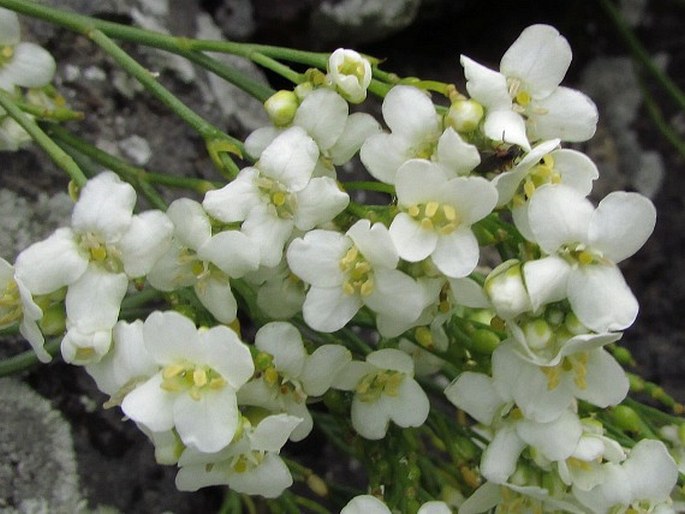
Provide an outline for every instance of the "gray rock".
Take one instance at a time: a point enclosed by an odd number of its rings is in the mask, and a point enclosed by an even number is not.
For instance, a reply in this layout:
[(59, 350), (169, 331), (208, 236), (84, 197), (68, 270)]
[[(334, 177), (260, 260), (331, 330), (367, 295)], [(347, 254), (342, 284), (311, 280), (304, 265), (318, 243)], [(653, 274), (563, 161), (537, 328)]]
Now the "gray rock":
[(341, 42), (352, 41), (358, 44), (380, 40), (405, 28), (414, 21), (421, 5), (421, 0), (344, 0), (336, 2), (326, 0), (313, 12), (311, 20), (311, 29), (316, 39), (322, 42), (330, 41)]
[(79, 483), (70, 427), (48, 401), (44, 399), (23, 383), (10, 379), (1, 379), (0, 384), (0, 415), (3, 421), (0, 425), (0, 514), (31, 514), (35, 513), (70, 514), (81, 511), (83, 504), (79, 490)]

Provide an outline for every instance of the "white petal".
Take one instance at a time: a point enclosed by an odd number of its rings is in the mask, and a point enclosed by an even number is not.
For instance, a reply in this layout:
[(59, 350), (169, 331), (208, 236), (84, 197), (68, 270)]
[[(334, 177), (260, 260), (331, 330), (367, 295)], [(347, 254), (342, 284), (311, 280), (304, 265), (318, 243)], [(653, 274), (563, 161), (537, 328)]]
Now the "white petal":
[(22, 87), (33, 88), (42, 87), (50, 83), (55, 73), (56, 67), (56, 62), (49, 52), (36, 44), (28, 42), (22, 42), (14, 47), (14, 53), (11, 59), (5, 66), (4, 73), (11, 77), (12, 83)]
[(597, 264), (593, 265), (582, 266), (572, 271), (569, 277), (568, 290), (569, 301), (574, 312), (583, 325), (597, 332), (605, 332), (622, 330), (632, 325), (638, 314), (639, 306), (637, 301), (625, 280), (620, 270), (614, 265), (605, 265)]
[(466, 87), (469, 95), (482, 104), (490, 111), (499, 109), (506, 110), (510, 110), (512, 102), (508, 92), (508, 88), (505, 76), (478, 63), (467, 57), (462, 55), (460, 59), (467, 81)]
[(13, 46), (20, 42), (20, 25), (18, 15), (13, 11), (4, 8), (0, 8), (0, 45), (7, 46)]
[(313, 91), (305, 98), (297, 109), (293, 123), (302, 128), (314, 139), (322, 151), (332, 147), (344, 131), (349, 109), (347, 102), (339, 95), (329, 89), (322, 88)]
[(380, 124), (370, 115), (366, 113), (353, 113), (347, 119), (344, 130), (333, 146), (329, 151), (329, 155), (334, 165), (342, 165), (351, 159), (359, 150), (364, 142), (371, 136), (381, 132)]
[(460, 175), (464, 175), (473, 170), (481, 162), (480, 155), (476, 146), (465, 142), (453, 128), (448, 127), (441, 136), (438, 142), (437, 152), (439, 165), (449, 171), (449, 176)]
[(390, 235), (397, 250), (398, 255), (403, 259), (410, 262), (417, 262), (426, 258), (434, 251), (438, 241), (438, 236), (437, 232), (431, 229), (424, 229), (418, 221), (412, 218), (404, 212), (401, 212), (396, 215), (391, 224), (389, 230)]
[(203, 306), (219, 321), (223, 323), (231, 323), (236, 319), (237, 311), (237, 303), (233, 294), (229, 281), (222, 277), (217, 277), (213, 274), (206, 278), (196, 283), (194, 288), (195, 292)]
[(260, 451), (274, 452), (278, 453), (287, 441), (291, 433), (298, 425), (302, 420), (299, 418), (286, 414), (270, 415), (263, 419), (248, 436), (250, 440), (252, 449)]
[(606, 196), (598, 205), (592, 217), (589, 228), (589, 241), (592, 247), (602, 252), (603, 256), (617, 263), (629, 257), (639, 250), (653, 232), (656, 221), (656, 210), (652, 202), (646, 197), (637, 193), (625, 192), (613, 192)]
[[(203, 208), (202, 204), (188, 198), (181, 198), (172, 202), (167, 209), (167, 215), (174, 225), (174, 237), (184, 246), (196, 250), (208, 239), (211, 237), (212, 229), (209, 217)], [(236, 183), (237, 179), (231, 183)]]
[(586, 195), (591, 192), (593, 181), (599, 177), (599, 173), (597, 167), (594, 163), (587, 155), (572, 149), (561, 149), (550, 153), (554, 160), (554, 168), (561, 176), (561, 183), (571, 187)]
[(374, 272), (374, 285), (373, 290), (369, 296), (363, 298), (364, 303), (370, 308), (376, 312), (409, 321), (417, 319), (425, 307), (425, 298), (423, 290), (416, 280), (400, 271), (379, 269)]
[(210, 261), (230, 277), (239, 278), (249, 272), (257, 270), (260, 260), (260, 251), (256, 244), (245, 234), (236, 230), (226, 230), (213, 236), (198, 248), (197, 255), (201, 260)]
[(34, 295), (48, 294), (74, 282), (85, 272), (88, 266), (88, 260), (81, 252), (75, 241), (75, 236), (70, 228), (59, 228), (45, 240), (33, 244), (19, 254), (16, 259), (15, 266), (17, 276), (29, 290)]
[(491, 482), (498, 483), (504, 483), (514, 473), (518, 459), (526, 445), (517, 434), (513, 426), (505, 426), (497, 431), (493, 439), (483, 453), (480, 465), (480, 471), (483, 476)]
[(629, 389), (629, 382), (624, 370), (618, 363), (606, 350), (600, 348), (590, 352), (588, 361), (586, 365), (586, 387), (578, 389), (576, 393), (577, 397), (602, 408), (616, 405), (625, 399)]
[(421, 506), (417, 512), (417, 514), (451, 514), (452, 510), (448, 506), (447, 504), (441, 501), (428, 501)]
[(340, 267), (340, 260), (351, 245), (351, 241), (342, 234), (327, 230), (314, 230), (305, 234), (304, 238), (296, 238), (289, 246), (287, 252), (287, 260), (292, 272), (305, 282), (321, 287), (327, 287), (340, 286), (344, 280)]
[(131, 224), (117, 246), (121, 252), (125, 273), (131, 278), (141, 277), (149, 273), (155, 263), (169, 247), (174, 226), (171, 221), (163, 212), (155, 210), (150, 210), (134, 216)]
[(484, 309), (490, 307), (490, 303), (482, 287), (474, 280), (465, 277), (461, 278), (448, 279), (452, 296), (459, 305), (477, 309)]
[(174, 402), (173, 409), (173, 417), (176, 430), (184, 444), (206, 453), (216, 453), (230, 443), (237, 429), (240, 415), (234, 391), (228, 388), (223, 389), (203, 391), (198, 399), (194, 399), (188, 393), (181, 393)]
[(210, 467), (204, 464), (183, 465), (178, 472), (175, 479), (175, 485), (179, 491), (195, 492), (201, 488), (210, 486), (223, 485), (227, 484), (229, 479), (229, 474), (224, 466), (215, 465)]
[(318, 347), (307, 359), (302, 372), (300, 378), (305, 393), (310, 396), (322, 396), (331, 386), (337, 374), (350, 362), (352, 357), (350, 351), (343, 346), (338, 344), (329, 344)]
[(582, 427), (577, 415), (568, 409), (562, 413), (557, 419), (548, 423), (538, 423), (530, 420), (524, 419), (516, 423), (517, 434), (530, 446), (534, 447), (541, 452), (544, 457), (552, 461), (564, 460), (570, 457), (576, 448), (582, 433)]
[(244, 144), (247, 154), (257, 160), (261, 155), (265, 148), (269, 146), (278, 135), (285, 130), (271, 126), (256, 128), (245, 140)]
[(154, 311), (144, 322), (143, 332), (146, 349), (157, 363), (164, 365), (180, 361), (195, 361), (198, 356), (202, 356), (199, 347), (199, 339), (195, 325), (190, 319), (175, 311)]
[(597, 108), (590, 98), (578, 91), (563, 87), (558, 87), (551, 95), (541, 100), (534, 101), (529, 108), (532, 112), (528, 119), (527, 128), (531, 140), (559, 138), (563, 141), (570, 142), (582, 142), (588, 140), (594, 135), (598, 119)]
[(340, 514), (392, 514), (388, 508), (382, 501), (375, 497), (370, 495), (360, 495), (352, 499), (340, 512)]
[(229, 487), (237, 492), (253, 495), (259, 495), (269, 498), (275, 498), (281, 495), (285, 489), (291, 486), (293, 482), (292, 477), (288, 468), (279, 456), (272, 453), (267, 453), (262, 461), (258, 466), (243, 473), (231, 473), (228, 482)]
[(498, 198), (498, 194), (495, 187), (488, 181), (481, 177), (457, 177), (449, 180), (444, 187), (440, 198), (444, 203), (448, 203), (454, 206), (458, 213), (462, 226), (469, 226), (487, 216), (495, 207)]
[(515, 144), (526, 150), (530, 150), (530, 144), (526, 132), (526, 128), (524, 120), (518, 113), (510, 110), (492, 110), (487, 113), (483, 127), (483, 130), (486, 136), (494, 141)]
[(538, 309), (543, 305), (563, 300), (567, 297), (568, 284), (571, 267), (563, 258), (556, 256), (550, 256), (524, 263), (522, 270), (527, 291), (534, 311)]
[(368, 362), (356, 361), (350, 361), (334, 376), (332, 388), (348, 391), (353, 391), (365, 375), (376, 372), (378, 368)]
[(419, 427), (426, 421), (430, 408), (430, 404), (427, 395), (415, 380), (407, 376), (402, 382), (396, 396), (384, 395), (382, 399), (383, 403), (383, 407), (389, 414), (390, 419), (399, 426), (404, 427)]
[(662, 441), (645, 439), (636, 444), (632, 449), (623, 467), (632, 486), (632, 495), (634, 499), (647, 500), (653, 503), (667, 501), (677, 481), (678, 474), (676, 465)]
[(499, 504), (502, 499), (499, 485), (489, 482), (487, 482), (480, 487), (470, 496), (466, 500), (459, 508), (459, 514), (477, 514), (488, 511)]
[(440, 132), (439, 119), (434, 106), (429, 97), (416, 87), (399, 85), (392, 88), (383, 101), (382, 108), (384, 120), (393, 133), (397, 133), (410, 140), (418, 143), (426, 140), (428, 136), (435, 135), (436, 141)]
[(318, 177), (312, 179), (306, 187), (297, 194), (297, 211), (294, 219), (295, 225), (299, 230), (306, 231), (330, 221), (337, 215), (345, 209), (349, 203), (349, 197), (346, 192), (341, 191), (337, 183), (334, 179), (327, 177)]
[[(253, 208), (262, 203), (258, 189), (255, 184), (260, 172), (255, 168), (243, 168), (234, 180), (219, 190), (208, 191), (205, 195), (202, 206), (211, 216), (221, 221), (228, 223), (236, 222), (245, 220)], [(205, 234), (205, 228), (201, 234)]]
[(431, 256), (432, 260), (438, 269), (447, 276), (453, 278), (459, 278), (464, 277), (471, 273), (475, 268), (478, 262), (480, 253), (478, 242), (472, 231), (468, 228), (462, 228), (450, 234), (439, 236), (435, 250)]
[(458, 408), (463, 410), (477, 421), (485, 425), (489, 425), (493, 422), (494, 416), (504, 407), (504, 401), (494, 387), (492, 378), (484, 374), (466, 371), (460, 374), (444, 391), (445, 395), (450, 402)]
[(254, 271), (260, 265), (271, 267), (277, 266), (282, 259), (284, 246), (286, 242), (291, 236), (294, 226), (292, 219), (284, 219), (273, 215), (265, 209), (255, 209), (251, 213), (247, 220), (242, 224), (241, 231), (258, 246), (259, 258), (256, 262), (256, 266), (250, 271)]
[(340, 286), (329, 288), (314, 287), (314, 285), (307, 294), (303, 307), (303, 315), (306, 322), (311, 328), (324, 332), (334, 332), (344, 327), (352, 318), (362, 306), (362, 299), (357, 295), (348, 295), (343, 292)]
[(366, 361), (380, 369), (394, 370), (413, 377), (414, 368), (413, 361), (411, 357), (403, 351), (392, 348), (384, 348), (386, 349), (377, 350), (366, 356)]
[(186, 258), (186, 249), (180, 246), (179, 242), (172, 238), (171, 244), (168, 250), (160, 256), (147, 276), (147, 280), (153, 287), (162, 291), (172, 291), (178, 288), (191, 286), (195, 284), (197, 279), (192, 266), (200, 261)]
[(360, 159), (370, 174), (379, 181), (389, 184), (394, 184), (397, 171), (404, 162), (414, 157), (411, 151), (411, 143), (401, 136), (392, 134), (381, 133), (372, 135), (364, 142), (360, 150)]
[(548, 25), (537, 24), (527, 27), (510, 47), (503, 56), (500, 63), (500, 70), (504, 75), (522, 80), (533, 98), (541, 98), (550, 95), (562, 81), (571, 62), (572, 54), (570, 46), (565, 38), (554, 28)]
[(587, 243), (588, 229), (594, 209), (589, 200), (581, 193), (570, 187), (561, 185), (549, 185), (538, 188), (529, 202), (528, 215), (528, 220), (536, 241), (544, 251), (550, 254), (555, 253), (564, 243)]
[(360, 219), (348, 230), (347, 234), (352, 240), (364, 257), (374, 268), (378, 267), (387, 268), (395, 268), (398, 262), (399, 258), (393, 242), (388, 230), (382, 223), (378, 222), (372, 225), (365, 219)]
[(214, 368), (225, 380), (229, 389), (237, 390), (251, 378), (254, 372), (254, 364), (249, 349), (239, 338), (233, 330), (225, 326), (218, 325), (207, 330), (203, 329), (199, 331), (199, 342), (203, 349), (204, 355), (202, 360), (196, 359), (197, 364), (204, 364)]
[(121, 407), (125, 415), (154, 432), (158, 432), (170, 430), (174, 427), (173, 411), (175, 396), (161, 388), (162, 380), (161, 373), (157, 373), (144, 383), (139, 385), (124, 397)]
[(395, 182), (399, 205), (406, 207), (419, 203), (424, 203), (438, 199), (448, 181), (448, 177), (444, 169), (432, 162), (424, 159), (411, 159), (402, 165), (397, 171)]
[(319, 156), (319, 150), (314, 140), (309, 137), (301, 127), (291, 127), (277, 137), (263, 152), (256, 166), (265, 175), (276, 180), (287, 187), (288, 191), (299, 191), (308, 183)]
[(377, 401), (371, 402), (364, 402), (360, 400), (355, 396), (352, 403), (351, 412), (351, 421), (354, 428), (362, 437), (372, 440), (380, 440), (386, 435), (390, 420), (386, 409), (382, 408), (379, 404), (382, 400), (382, 398)]
[(90, 265), (84, 274), (73, 284), (69, 287), (65, 300), (66, 312), (71, 327), (76, 327), (83, 332), (92, 332), (100, 330), (111, 330), (117, 321), (122, 301), (126, 293), (129, 281), (124, 273), (109, 273), (94, 265)]
[(528, 209), (530, 203), (526, 202), (522, 205), (511, 207), (512, 219), (515, 226), (522, 236), (529, 241), (535, 241), (535, 237), (530, 227)]
[(293, 379), (300, 376), (304, 366), (307, 353), (304, 347), (300, 333), (294, 326), (289, 323), (283, 322), (271, 322), (261, 327), (255, 336), (255, 346), (260, 350), (271, 354), (274, 358), (274, 363), (277, 370), (286, 376)]
[(117, 242), (131, 224), (132, 212), (136, 202), (136, 194), (134, 189), (130, 184), (123, 182), (114, 172), (103, 172), (88, 181), (81, 192), (72, 214), (72, 226), (75, 232), (82, 233), (92, 232), (96, 235), (104, 238), (105, 242)]

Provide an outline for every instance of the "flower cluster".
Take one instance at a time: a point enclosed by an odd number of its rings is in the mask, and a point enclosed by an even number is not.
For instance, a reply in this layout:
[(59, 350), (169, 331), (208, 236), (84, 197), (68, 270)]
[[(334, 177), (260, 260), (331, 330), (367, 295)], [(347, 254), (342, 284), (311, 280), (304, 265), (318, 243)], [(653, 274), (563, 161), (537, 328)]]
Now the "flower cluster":
[[(425, 428), (425, 439), (440, 437), (448, 402), (428, 398), (427, 390), (436, 391), (477, 423), (441, 445), (457, 458), (466, 500), (419, 501), (419, 473), (405, 472), (412, 513), (443, 514), (459, 504), (461, 513), (482, 512), (496, 506), (502, 511), (669, 512), (678, 469), (665, 442), (652, 438), (628, 446), (598, 414), (623, 402), (630, 388), (626, 373), (608, 349), (636, 319), (639, 307), (617, 264), (637, 252), (652, 232), (656, 218), (653, 203), (637, 193), (612, 192), (595, 207), (588, 197), (599, 171), (587, 156), (560, 144), (587, 140), (594, 134), (598, 111), (584, 94), (559, 85), (572, 59), (568, 42), (552, 27), (537, 24), (524, 30), (493, 71), (462, 55), (468, 97), (446, 87), (450, 108), (438, 110), (424, 88), (393, 84), (382, 102), (383, 125), (368, 114), (349, 110), (365, 100), (373, 71), (370, 60), (353, 51), (339, 49), (329, 57), (327, 73), (312, 74), (292, 91), (279, 91), (265, 103), (273, 125), (255, 130), (244, 143), (251, 160), (231, 181), (197, 199), (178, 198), (165, 210), (136, 211), (136, 189), (110, 170), (94, 176), (79, 192), (70, 224), (23, 251), (13, 265), (0, 260), (0, 328), (17, 324), (42, 361), (48, 359), (43, 336), (64, 333), (60, 351), (67, 362), (84, 365), (99, 387), (153, 442), (159, 462), (178, 465), (177, 486), (184, 491), (224, 483), (237, 492), (277, 498), (294, 480), (280, 453), (286, 442), (306, 439), (317, 422), (311, 404), (320, 398), (344, 431), (370, 449), (386, 438), (388, 448), (415, 452), (397, 465), (413, 465), (423, 440), (411, 431)], [(0, 11), (0, 88), (35, 87), (49, 79), (46, 64), (39, 78), (27, 78), (23, 58), (46, 59), (36, 46), (22, 47), (10, 12)], [(390, 202), (371, 206), (358, 203), (338, 169), (358, 157)], [(124, 297), (144, 289), (155, 290), (174, 310), (154, 310), (143, 320), (123, 313)], [(375, 458), (377, 490), (350, 500), (341, 513), (391, 512), (379, 498), (388, 476)], [(254, 341), (244, 338), (237, 318), (242, 311), (255, 327)], [(483, 247), (499, 249), (500, 262), (486, 268)], [(474, 458), (485, 483), (473, 477)], [(458, 439), (468, 451), (454, 450)]]

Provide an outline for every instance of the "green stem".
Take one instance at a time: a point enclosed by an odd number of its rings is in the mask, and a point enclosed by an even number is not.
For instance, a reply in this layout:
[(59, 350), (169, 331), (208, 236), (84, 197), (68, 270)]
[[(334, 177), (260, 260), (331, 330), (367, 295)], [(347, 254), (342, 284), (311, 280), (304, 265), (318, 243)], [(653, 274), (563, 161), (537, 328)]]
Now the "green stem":
[(668, 93), (674, 101), (678, 104), (680, 109), (685, 110), (685, 94), (653, 60), (623, 18), (619, 11), (610, 0), (600, 0), (600, 4), (614, 25), (619, 34), (632, 53), (634, 57), (654, 78)]
[(299, 84), (305, 80), (304, 75), (296, 72), (289, 67), (264, 54), (254, 52), (250, 54), (250, 59), (254, 62), (280, 75), (295, 84)]
[(70, 156), (65, 152), (43, 131), (33, 119), (26, 114), (15, 104), (13, 98), (6, 92), (0, 89), (0, 107), (4, 108), (8, 115), (12, 118), (41, 146), (57, 165), (65, 171), (77, 186), (81, 187), (86, 184), (87, 179), (81, 170)]
[[(12, 375), (28, 369), (39, 363), (41, 363), (33, 350), (29, 350), (12, 357), (0, 361), (0, 378), (3, 377)], [(45, 344), (44, 348), (53, 357), (58, 353), (62, 339), (53, 339)]]
[(371, 181), (350, 181), (341, 183), (346, 190), (352, 189), (353, 190), (363, 190), (380, 192), (385, 193), (391, 195), (395, 195), (395, 190), (392, 185)]
[(71, 109), (59, 107), (53, 109), (42, 106), (20, 101), (16, 101), (15, 103), (21, 110), (41, 119), (48, 120), (60, 121), (83, 120), (85, 116), (83, 112), (77, 111), (72, 111)]

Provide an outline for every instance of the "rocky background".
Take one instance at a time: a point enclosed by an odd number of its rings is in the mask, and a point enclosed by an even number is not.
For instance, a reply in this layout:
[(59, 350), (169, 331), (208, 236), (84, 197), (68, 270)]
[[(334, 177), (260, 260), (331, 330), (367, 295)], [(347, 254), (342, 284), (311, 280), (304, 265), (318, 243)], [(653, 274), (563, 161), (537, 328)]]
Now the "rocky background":
[[(582, 89), (596, 101), (601, 114), (596, 138), (580, 148), (597, 161), (602, 176), (594, 189), (598, 199), (615, 189), (636, 190), (654, 199), (659, 215), (656, 231), (644, 249), (622, 268), (642, 306), (640, 318), (622, 339), (636, 357), (640, 374), (664, 386), (677, 400), (685, 402), (685, 317), (680, 310), (685, 300), (684, 216), (685, 172), (682, 158), (657, 129), (644, 105), (643, 82), (653, 94), (675, 133), (685, 138), (685, 116), (652, 80), (641, 78), (627, 48), (596, 1), (570, 0), (563, 2), (483, 2), (476, 0), (69, 0), (45, 0), (54, 5), (126, 23), (192, 36), (250, 41), (326, 51), (345, 45), (387, 60), (385, 70), (464, 85), (458, 61), (460, 52), (492, 67), (524, 27), (533, 23), (553, 23), (570, 41), (575, 57), (565, 84)], [(0, 382), (0, 514), (88, 512), (138, 514), (217, 512), (223, 495), (218, 487), (192, 495), (177, 492), (173, 484), (174, 470), (155, 465), (151, 447), (132, 425), (122, 422), (120, 411), (101, 409), (104, 399), (84, 372), (57, 361)], [(153, 170), (217, 179), (198, 136), (142, 90), (85, 39), (41, 22), (25, 20), (25, 33), (52, 51), (58, 62), (56, 85), (74, 109), (86, 111), (86, 119), (68, 127), (106, 150)], [(35, 147), (15, 154), (0, 154), (0, 255), (11, 261), (18, 251), (67, 222), (72, 204), (65, 193), (66, 177)], [(181, 60), (155, 51), (127, 48), (148, 67), (161, 72), (161, 81), (209, 120), (241, 138), (266, 121), (259, 104), (232, 87)], [(620, 9), (654, 59), (681, 87), (685, 87), (685, 4), (679, 0), (625, 0)], [(325, 476), (328, 449), (309, 440), (290, 450), (306, 457), (308, 463)], [(287, 85), (234, 58), (235, 64), (276, 87)], [(26, 349), (20, 342), (9, 341), (0, 347), (0, 358)]]

